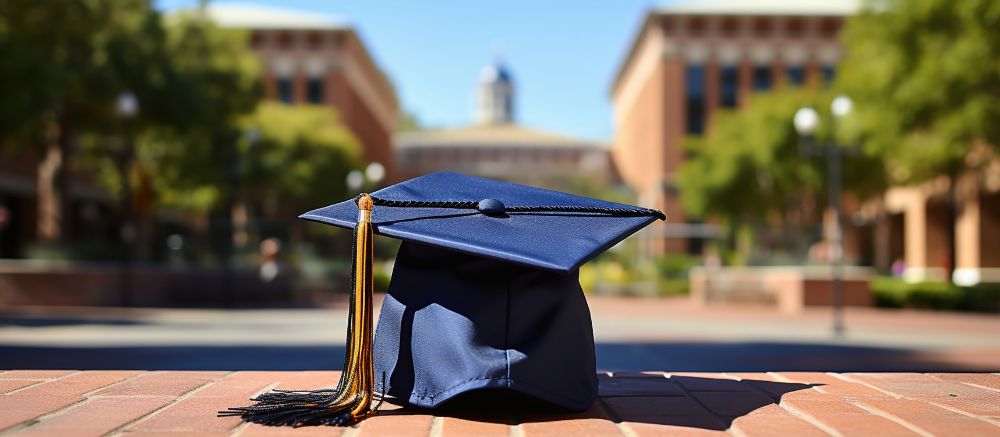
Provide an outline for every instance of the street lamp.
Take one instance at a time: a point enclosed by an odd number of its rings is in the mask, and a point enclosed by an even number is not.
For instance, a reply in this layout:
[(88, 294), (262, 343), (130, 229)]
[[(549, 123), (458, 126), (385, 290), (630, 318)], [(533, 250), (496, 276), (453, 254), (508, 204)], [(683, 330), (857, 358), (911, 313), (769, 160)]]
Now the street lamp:
[[(803, 149), (812, 154), (818, 150), (827, 160), (827, 184), (829, 203), (828, 209), (834, 214), (828, 237), (828, 255), (832, 268), (831, 291), (833, 314), (833, 330), (835, 336), (843, 336), (845, 329), (843, 315), (843, 239), (841, 202), (842, 180), (842, 158), (846, 151), (833, 140), (823, 144), (815, 144), (814, 135), (820, 124), (820, 117), (816, 110), (810, 107), (803, 107), (798, 110), (793, 119), (793, 125), (801, 138)], [(849, 97), (841, 95), (836, 97), (831, 104), (831, 112), (836, 122), (851, 113), (853, 104)]]
[(362, 187), (364, 183), (365, 178), (364, 173), (359, 170), (351, 170), (346, 176), (345, 181), (349, 190), (353, 192), (359, 191)]
[(116, 110), (120, 118), (125, 119), (132, 119), (138, 114), (139, 108), (139, 104), (137, 98), (132, 92), (127, 91), (120, 94), (116, 100)]
[(382, 182), (385, 176), (386, 172), (384, 165), (378, 162), (371, 162), (366, 168), (365, 173), (365, 177), (372, 183), (376, 185)]
[(853, 107), (853, 101), (848, 97), (843, 95), (839, 95), (833, 100), (831, 104), (831, 112), (837, 119), (842, 118), (850, 113)]
[(797, 132), (802, 136), (810, 136), (814, 134), (819, 125), (819, 116), (816, 110), (810, 107), (803, 107), (797, 111), (793, 119), (793, 123)]
[(138, 100), (132, 92), (127, 91), (120, 94), (115, 101), (115, 109), (118, 117), (122, 123), (122, 144), (118, 151), (117, 161), (119, 173), (121, 180), (121, 224), (120, 235), (123, 255), (122, 262), (121, 297), (123, 306), (129, 306), (131, 300), (130, 296), (132, 287), (131, 280), (131, 265), (134, 252), (133, 242), (136, 236), (136, 231), (132, 222), (131, 212), (132, 204), (132, 192), (129, 179), (129, 171), (131, 167), (134, 153), (134, 143), (132, 121), (137, 117), (140, 108)]

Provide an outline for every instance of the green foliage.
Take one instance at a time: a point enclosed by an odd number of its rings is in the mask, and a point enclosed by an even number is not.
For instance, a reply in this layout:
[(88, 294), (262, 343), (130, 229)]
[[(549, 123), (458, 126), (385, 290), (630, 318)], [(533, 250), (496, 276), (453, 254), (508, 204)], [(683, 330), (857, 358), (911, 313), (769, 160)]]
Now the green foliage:
[[(794, 89), (754, 95), (746, 108), (739, 111), (719, 111), (712, 130), (704, 137), (686, 139), (686, 146), (691, 156), (679, 169), (678, 180), (685, 211), (696, 217), (720, 217), (732, 223), (759, 222), (777, 215), (782, 219), (790, 212), (801, 213), (811, 206), (825, 205), (825, 165), (823, 159), (803, 154), (800, 149), (800, 140), (791, 123), (795, 113), (801, 107), (810, 106), (819, 111), (824, 120), (816, 139), (819, 144), (832, 140), (834, 132), (827, 111), (833, 96)], [(862, 198), (878, 193), (884, 184), (882, 165), (872, 155), (846, 156), (844, 164), (844, 191)]]
[(621, 256), (603, 257), (581, 266), (579, 272), (580, 282), (584, 291), (602, 294), (611, 294), (649, 296), (673, 296), (687, 294), (689, 290), (688, 272), (690, 268), (698, 264), (697, 258), (678, 255), (662, 257), (652, 260), (642, 260)]
[(690, 293), (690, 283), (688, 279), (674, 279), (662, 278), (658, 283), (659, 288), (658, 289), (659, 296), (663, 297), (674, 296), (682, 296)]
[(348, 129), (341, 123), (332, 109), (319, 106), (288, 106), (276, 103), (264, 103), (244, 123), (259, 130), (259, 139), (254, 145), (247, 142), (241, 143), (241, 155), (246, 157), (247, 165), (244, 189), (248, 191), (253, 199), (268, 204), (277, 204), (295, 211), (328, 203), (330, 199), (342, 198), (347, 195), (345, 176), (352, 168), (360, 167), (360, 145)]
[(159, 15), (143, 0), (86, 0), (55, 2), (42, 2), (31, 0), (6, 0), (0, 3), (0, 88), (5, 103), (0, 106), (0, 136), (15, 146), (46, 145), (45, 138), (53, 122), (73, 131), (107, 129), (114, 121), (113, 103), (116, 96), (125, 89), (132, 89), (143, 98), (163, 76), (155, 72), (163, 62), (162, 28), (159, 24)]
[[(172, 15), (164, 23), (166, 29), (165, 48), (170, 64), (163, 70), (168, 79), (159, 90), (159, 110), (164, 113), (158, 125), (145, 131), (138, 142), (137, 166), (153, 176), (159, 206), (202, 212), (214, 208), (231, 190), (240, 170), (233, 165), (240, 159), (237, 143), (242, 135), (242, 120), (255, 109), (261, 96), (259, 58), (248, 49), (248, 36), (245, 32), (219, 28), (197, 9)], [(119, 185), (111, 182), (110, 187)]]
[(249, 36), (246, 31), (219, 28), (199, 9), (177, 12), (166, 20), (167, 36), (166, 44), (171, 63), (172, 73), (178, 76), (172, 88), (162, 90), (170, 96), (171, 112), (177, 117), (173, 126), (179, 129), (190, 127), (212, 129), (231, 127), (238, 118), (254, 110), (262, 94), (259, 57), (249, 49)]
[(853, 97), (856, 103), (850, 135), (887, 158), (894, 183), (917, 182), (943, 174), (954, 175), (967, 166), (981, 166), (984, 160), (967, 160), (968, 155), (979, 147), (991, 147), (995, 154), (1000, 143), (1000, 58), (1000, 2), (993, 0), (872, 0), (862, 13), (849, 19), (843, 35), (847, 56), (842, 65), (837, 86)]
[(401, 133), (411, 132), (423, 130), (424, 128), (417, 114), (411, 111), (405, 110), (399, 114), (396, 125), (396, 132)]
[(968, 287), (957, 286), (947, 282), (927, 282), (909, 283), (897, 278), (885, 277), (877, 277), (872, 279), (871, 288), (877, 306), (889, 308), (919, 308), (943, 310), (953, 310), (987, 312), (1000, 312), (1000, 284), (984, 284)]
[[(47, 147), (53, 126), (83, 151), (82, 163), (95, 168), (112, 193), (118, 193), (125, 176), (136, 191), (139, 184), (150, 180), (163, 205), (184, 204), (194, 209), (209, 209), (220, 197), (219, 189), (229, 187), (227, 171), (219, 171), (234, 158), (240, 118), (254, 109), (260, 98), (259, 59), (249, 50), (246, 32), (218, 28), (198, 9), (163, 18), (145, 0), (84, 0), (56, 2), (25, 0), (0, 1), (0, 93), (5, 101), (0, 107), (0, 137), (9, 148)], [(124, 123), (115, 112), (114, 101), (125, 90), (135, 93), (140, 109), (135, 121)], [(137, 137), (135, 156), (126, 175), (119, 174), (115, 163), (125, 148), (121, 138), (126, 132)]]
[(374, 291), (379, 292), (387, 292), (391, 279), (391, 275), (383, 270), (377, 269), (373, 273), (373, 283)]
[(700, 264), (700, 260), (697, 257), (685, 255), (664, 255), (655, 260), (658, 272), (661, 278), (678, 279), (686, 279), (691, 268)]

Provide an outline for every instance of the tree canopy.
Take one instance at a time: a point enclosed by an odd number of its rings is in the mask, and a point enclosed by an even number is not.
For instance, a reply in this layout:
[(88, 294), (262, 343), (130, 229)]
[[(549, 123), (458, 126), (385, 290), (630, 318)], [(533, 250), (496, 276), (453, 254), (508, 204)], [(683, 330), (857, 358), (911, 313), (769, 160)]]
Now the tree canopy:
[(964, 167), (977, 165), (977, 161), (968, 159), (978, 148), (1000, 150), (1000, 37), (1000, 2), (989, 0), (869, 0), (861, 14), (849, 19), (842, 35), (847, 55), (839, 73), (838, 86), (855, 100), (857, 125), (851, 135), (886, 157), (894, 183), (918, 182), (941, 174), (954, 175)]
[[(218, 172), (204, 171), (205, 163), (231, 159), (226, 146), (235, 142), (239, 134), (236, 124), (239, 117), (252, 111), (260, 98), (259, 61), (248, 49), (246, 34), (217, 28), (196, 9), (164, 19), (147, 0), (72, 0), (56, 2), (24, 0), (0, 1), (0, 92), (5, 101), (0, 107), (0, 141), (6, 149), (34, 150), (39, 158), (38, 181), (38, 236), (45, 240), (61, 240), (69, 168), (78, 165), (82, 149), (86, 161), (111, 168), (110, 157), (124, 162), (130, 172), (137, 165), (140, 183), (171, 172), (184, 174), (184, 179), (197, 182)], [(123, 120), (115, 109), (116, 99), (125, 92), (133, 92), (140, 105), (134, 120)], [(127, 132), (140, 138), (135, 159), (123, 136)], [(119, 188), (122, 175), (109, 188)]]
[[(152, 8), (150, 0), (68, 0), (64, 1), (0, 0), (0, 79), (0, 147), (31, 151), (39, 158), (39, 223), (49, 221), (53, 230), (60, 227), (64, 197), (68, 190), (67, 169), (72, 166), (96, 171), (111, 194), (121, 196), (126, 186), (133, 195), (127, 210), (149, 221), (156, 208), (228, 218), (233, 202), (243, 201), (258, 206), (253, 212), (265, 214), (296, 212), (341, 197), (346, 191), (343, 174), (360, 165), (360, 145), (331, 108), (262, 103), (261, 58), (249, 48), (249, 31), (220, 28), (198, 7), (164, 16)], [(115, 100), (124, 92), (134, 93), (140, 108), (134, 119), (126, 120), (116, 113)], [(258, 140), (249, 142), (248, 131), (259, 131)], [(59, 240), (59, 232), (53, 232), (51, 240)]]
[(246, 141), (240, 146), (248, 164), (246, 182), (248, 191), (259, 201), (274, 204), (279, 202), (294, 209), (296, 214), (305, 208), (309, 208), (328, 203), (332, 199), (343, 198), (347, 192), (345, 176), (351, 169), (361, 167), (361, 146), (352, 133), (340, 122), (336, 112), (327, 107), (306, 105), (300, 106), (288, 106), (274, 102), (262, 104), (255, 113), (243, 121), (248, 128), (260, 130), (256, 145)]
[[(800, 107), (811, 106), (819, 112), (824, 121), (815, 139), (818, 144), (831, 141), (836, 130), (828, 113), (832, 96), (803, 90), (786, 90), (754, 95), (746, 108), (737, 111), (721, 110), (716, 114), (712, 129), (705, 137), (687, 139), (686, 144), (690, 157), (679, 170), (678, 179), (685, 212), (696, 217), (714, 216), (733, 221), (751, 222), (784, 216), (788, 213), (801, 213), (810, 205), (823, 206), (826, 198), (825, 183), (825, 166), (822, 159), (802, 153), (799, 136), (791, 123), (795, 113)], [(861, 153), (844, 158), (844, 191), (862, 198), (878, 193), (884, 185), (882, 166), (877, 158)]]

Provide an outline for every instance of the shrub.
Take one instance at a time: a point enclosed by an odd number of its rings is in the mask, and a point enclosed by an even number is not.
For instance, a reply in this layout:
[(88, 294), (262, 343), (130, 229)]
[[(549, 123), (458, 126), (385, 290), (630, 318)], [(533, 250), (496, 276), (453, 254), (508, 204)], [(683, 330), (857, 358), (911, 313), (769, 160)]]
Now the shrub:
[(677, 279), (686, 279), (691, 268), (699, 264), (699, 259), (695, 257), (684, 255), (664, 255), (656, 260), (657, 269), (662, 278)]
[(876, 306), (888, 308), (919, 308), (941, 310), (950, 310), (988, 312), (1000, 312), (1000, 284), (981, 284), (969, 287), (960, 287), (947, 282), (931, 281), (909, 283), (896, 278), (882, 277), (875, 277), (871, 283), (871, 289), (875, 300)]

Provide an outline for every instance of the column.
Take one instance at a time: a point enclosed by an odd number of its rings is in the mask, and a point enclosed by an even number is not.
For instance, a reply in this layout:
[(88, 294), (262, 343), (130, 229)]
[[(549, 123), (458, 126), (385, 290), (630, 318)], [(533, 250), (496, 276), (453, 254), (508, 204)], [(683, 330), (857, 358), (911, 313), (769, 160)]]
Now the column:
[(976, 190), (961, 199), (955, 225), (955, 256), (956, 264), (952, 279), (959, 285), (974, 285), (982, 280), (980, 270), (982, 266), (981, 261), (980, 247), (981, 233), (981, 211), (979, 194)]
[(908, 275), (923, 276), (928, 266), (927, 259), (927, 231), (926, 200), (915, 192), (905, 206), (904, 213), (904, 259)]
[(707, 134), (713, 123), (713, 117), (719, 105), (720, 98), (719, 89), (719, 84), (720, 78), (718, 61), (714, 59), (709, 59), (706, 64), (705, 81), (706, 79), (705, 98), (705, 133)]
[(753, 64), (748, 58), (744, 57), (740, 62), (739, 67), (739, 87), (737, 103), (739, 108), (744, 108), (747, 106), (752, 89), (753, 75)]
[(306, 90), (308, 78), (305, 72), (300, 69), (297, 69), (292, 77), (292, 103), (299, 104), (307, 103), (307, 99)]

